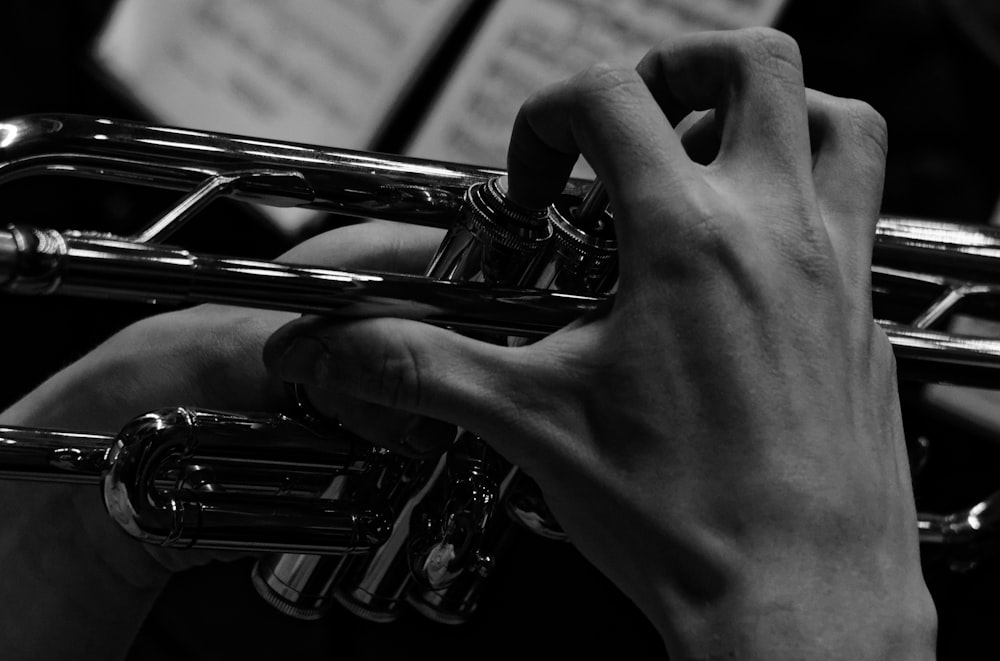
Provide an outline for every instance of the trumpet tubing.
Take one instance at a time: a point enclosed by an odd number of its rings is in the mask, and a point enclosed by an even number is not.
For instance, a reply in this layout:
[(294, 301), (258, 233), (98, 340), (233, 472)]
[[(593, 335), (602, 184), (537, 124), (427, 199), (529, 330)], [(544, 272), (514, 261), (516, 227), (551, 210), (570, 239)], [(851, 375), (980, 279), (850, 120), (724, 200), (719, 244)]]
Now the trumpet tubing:
[[(15, 295), (54, 294), (178, 304), (210, 302), (342, 317), (394, 316), (420, 320), (496, 342), (516, 344), (549, 334), (612, 301), (617, 268), (612, 211), (599, 183), (570, 180), (563, 196), (547, 209), (522, 209), (506, 198), (504, 173), (500, 170), (82, 116), (40, 115), (0, 121), (0, 184), (28, 175), (67, 174), (185, 191), (177, 205), (127, 237), (11, 225), (0, 230), (0, 289)], [(565, 538), (530, 478), (492, 452), (487, 441), (460, 430), (442, 456), (415, 461), (381, 450), (337, 428), (318, 429), (284, 414), (247, 415), (169, 407), (140, 417), (116, 435), (79, 434), (70, 431), (0, 428), (0, 477), (100, 484), (110, 513), (128, 533), (148, 543), (275, 552), (255, 568), (254, 583), (268, 602), (296, 617), (317, 617), (335, 601), (372, 620), (393, 620), (406, 603), (439, 622), (462, 622), (473, 614), (482, 585), (510, 542), (512, 521), (545, 537)], [(1000, 340), (949, 333), (949, 322), (960, 313), (995, 315), (1000, 284), (1000, 230), (917, 218), (882, 217), (877, 224), (872, 289), (877, 319), (891, 341), (902, 378), (1000, 388)], [(196, 253), (161, 243), (212, 200), (219, 197), (427, 225), (448, 230), (424, 277), (318, 267)], [(964, 511), (920, 514), (921, 540), (939, 546), (967, 546), (996, 531), (997, 495)]]

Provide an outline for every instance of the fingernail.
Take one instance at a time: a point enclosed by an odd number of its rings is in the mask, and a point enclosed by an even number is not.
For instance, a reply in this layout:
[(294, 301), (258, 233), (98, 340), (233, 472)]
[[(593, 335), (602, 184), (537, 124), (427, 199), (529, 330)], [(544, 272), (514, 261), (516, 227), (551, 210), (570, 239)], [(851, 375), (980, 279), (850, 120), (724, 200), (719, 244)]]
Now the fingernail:
[(429, 454), (436, 451), (443, 451), (455, 438), (457, 431), (457, 427), (450, 423), (435, 419), (423, 417), (418, 417), (407, 426), (402, 438), (402, 444), (417, 454)]
[(315, 338), (303, 336), (292, 339), (273, 365), (279, 375), (283, 380), (303, 384), (315, 384), (319, 378), (319, 366), (327, 357), (327, 350), (324, 344)]

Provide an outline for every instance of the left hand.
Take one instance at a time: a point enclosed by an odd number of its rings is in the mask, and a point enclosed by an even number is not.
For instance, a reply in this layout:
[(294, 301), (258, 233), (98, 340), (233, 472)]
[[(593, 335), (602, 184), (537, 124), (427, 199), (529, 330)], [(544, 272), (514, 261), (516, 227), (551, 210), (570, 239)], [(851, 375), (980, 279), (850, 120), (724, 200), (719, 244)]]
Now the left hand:
[[(136, 416), (167, 405), (250, 412), (289, 410), (283, 384), (266, 371), (260, 358), (265, 341), (278, 327), (296, 318), (295, 314), (218, 305), (200, 305), (189, 309), (152, 316), (128, 326), (76, 362), (54, 375), (3, 413), (0, 424), (115, 433)], [(18, 510), (0, 509), (0, 520), (8, 533), (54, 527), (53, 533), (65, 537), (67, 525), (79, 526), (73, 542), (92, 547), (133, 586), (160, 583), (163, 567), (171, 572), (232, 555), (208, 551), (179, 551), (141, 544), (124, 535), (109, 518), (95, 490), (73, 486), (1, 482), (0, 495), (5, 503), (22, 502)], [(340, 228), (309, 239), (281, 256), (278, 261), (324, 266), (421, 274), (441, 239), (441, 230), (373, 220)], [(365, 419), (351, 408), (351, 398), (343, 398), (334, 405), (324, 402), (326, 413), (360, 417), (363, 429)], [(388, 425), (386, 416), (374, 415), (371, 428)], [(396, 433), (411, 416), (396, 414)], [(79, 516), (51, 517), (53, 511), (73, 511)]]
[[(102, 504), (99, 489), (92, 485), (46, 484), (0, 480), (0, 558), (5, 572), (0, 584), (0, 601), (10, 606), (0, 627), (0, 656), (7, 658), (124, 659), (138, 630), (171, 573), (213, 560), (233, 560), (237, 554), (209, 551), (165, 549), (135, 542), (114, 524)], [(132, 417), (160, 407), (181, 405), (242, 411), (282, 409), (286, 404), (281, 383), (265, 372), (259, 355), (270, 332), (296, 315), (211, 305), (151, 317), (129, 326), (22, 398), (0, 416), (0, 424), (116, 433)], [(280, 258), (289, 262), (420, 273), (440, 240), (440, 231), (373, 221), (338, 229), (305, 242)]]

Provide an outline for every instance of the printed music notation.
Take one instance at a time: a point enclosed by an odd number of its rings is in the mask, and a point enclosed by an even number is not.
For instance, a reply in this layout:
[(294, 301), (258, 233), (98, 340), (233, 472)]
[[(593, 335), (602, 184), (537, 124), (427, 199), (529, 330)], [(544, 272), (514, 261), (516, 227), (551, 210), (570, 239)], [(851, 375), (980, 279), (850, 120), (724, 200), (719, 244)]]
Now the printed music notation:
[[(613, 3), (602, 0), (506, 0), (497, 5), (406, 150), (410, 155), (500, 167), (504, 166), (509, 132), (519, 106), (530, 94), (549, 83), (565, 78), (593, 63), (604, 60), (633, 66), (650, 48), (671, 35), (706, 29), (722, 29), (773, 24), (786, 0), (621, 0)], [(587, 164), (581, 161), (574, 174), (581, 177), (594, 176)]]
[[(408, 89), (415, 82), (438, 45), (473, 0), (191, 0), (119, 0), (97, 41), (93, 55), (99, 66), (156, 121), (193, 128), (298, 142), (367, 149)], [(314, 213), (276, 209), (268, 214), (292, 233)]]
[(364, 148), (427, 58), (469, 0), (286, 0), (278, 3), (268, 0), (125, 0), (119, 3), (98, 42), (94, 56), (156, 118), (202, 129), (252, 134), (262, 137)]
[[(279, 140), (368, 149), (462, 15), (479, 0), (119, 0), (95, 45), (94, 59), (155, 121), (182, 126)], [(492, 7), (407, 148), (410, 155), (502, 167), (511, 125), (519, 105), (536, 89), (600, 60), (634, 64), (650, 47), (670, 35), (695, 30), (772, 24), (786, 0), (492, 0)], [(316, 214), (293, 209), (267, 211), (280, 227), (293, 234)], [(577, 176), (592, 176), (584, 163)]]

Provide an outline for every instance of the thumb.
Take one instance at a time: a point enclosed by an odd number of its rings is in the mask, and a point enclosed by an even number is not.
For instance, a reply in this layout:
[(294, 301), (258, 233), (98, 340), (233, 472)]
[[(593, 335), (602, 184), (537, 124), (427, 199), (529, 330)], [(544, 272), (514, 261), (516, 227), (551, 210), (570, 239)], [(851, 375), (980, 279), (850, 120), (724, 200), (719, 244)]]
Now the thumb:
[(506, 436), (517, 417), (517, 405), (512, 399), (531, 385), (517, 349), (486, 343), (440, 328), (409, 320), (390, 318), (338, 321), (317, 317), (302, 317), (284, 326), (271, 336), (265, 347), (264, 360), (269, 369), (283, 380), (312, 387), (314, 392), (329, 392), (331, 397), (346, 395), (376, 404), (452, 423), (486, 438)]

